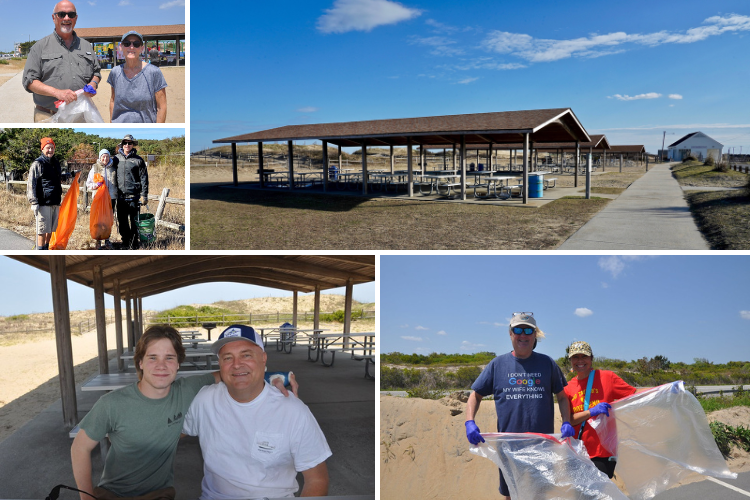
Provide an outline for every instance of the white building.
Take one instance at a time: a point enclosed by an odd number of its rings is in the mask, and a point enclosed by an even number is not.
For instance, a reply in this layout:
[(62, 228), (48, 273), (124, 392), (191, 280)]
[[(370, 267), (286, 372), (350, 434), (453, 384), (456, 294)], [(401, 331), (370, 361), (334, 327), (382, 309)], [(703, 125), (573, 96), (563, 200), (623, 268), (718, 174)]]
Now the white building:
[(700, 160), (705, 160), (709, 155), (718, 161), (721, 157), (723, 145), (711, 138), (701, 132), (695, 132), (687, 135), (672, 144), (668, 148), (668, 156), (671, 161), (681, 161), (686, 157), (691, 154)]

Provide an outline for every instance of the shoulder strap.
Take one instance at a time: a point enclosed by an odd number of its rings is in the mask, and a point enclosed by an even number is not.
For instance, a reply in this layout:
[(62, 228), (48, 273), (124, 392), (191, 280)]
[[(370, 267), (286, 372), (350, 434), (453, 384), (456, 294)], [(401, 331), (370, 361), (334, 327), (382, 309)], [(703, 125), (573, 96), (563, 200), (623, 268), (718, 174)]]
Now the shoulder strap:
[[(590, 374), (588, 379), (584, 402), (584, 407), (583, 412), (589, 409), (590, 396), (591, 394), (594, 378), (597, 370), (593, 370)], [(578, 439), (582, 439), (581, 438), (586, 421), (581, 424), (579, 431)]]

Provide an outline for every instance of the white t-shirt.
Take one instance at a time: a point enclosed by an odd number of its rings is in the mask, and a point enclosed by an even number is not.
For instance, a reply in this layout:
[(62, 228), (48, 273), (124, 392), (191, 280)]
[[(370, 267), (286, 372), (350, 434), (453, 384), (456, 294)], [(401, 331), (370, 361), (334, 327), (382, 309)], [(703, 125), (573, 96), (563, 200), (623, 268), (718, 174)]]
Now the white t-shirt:
[(286, 397), (267, 383), (259, 396), (250, 403), (240, 403), (231, 398), (224, 382), (203, 387), (194, 399), (184, 420), (183, 433), (199, 437), (204, 460), (204, 472), (201, 500), (225, 500), (241, 498), (291, 497), (300, 489), (295, 474), (312, 468), (326, 460), (332, 453), (318, 424), (308, 407), (292, 394)]

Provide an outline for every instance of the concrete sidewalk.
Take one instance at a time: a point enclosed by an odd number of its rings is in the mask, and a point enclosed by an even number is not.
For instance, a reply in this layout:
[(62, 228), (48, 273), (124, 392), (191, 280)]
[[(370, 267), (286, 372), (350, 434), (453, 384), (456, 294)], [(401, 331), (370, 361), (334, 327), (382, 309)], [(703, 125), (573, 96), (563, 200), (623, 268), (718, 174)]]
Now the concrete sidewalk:
[(0, 228), (0, 250), (32, 250), (35, 246), (35, 242), (22, 236), (19, 234), (7, 229)]
[(10, 124), (11, 123), (34, 123), (33, 110), (34, 110), (33, 95), (25, 90), (22, 85), (22, 79), (23, 71), (19, 71), (16, 75), (0, 87), (0, 119), (0, 123)]
[(660, 164), (653, 167), (569, 238), (557, 248), (561, 250), (708, 250), (709, 246), (698, 230), (690, 212), (682, 189), (671, 174), (670, 164)]

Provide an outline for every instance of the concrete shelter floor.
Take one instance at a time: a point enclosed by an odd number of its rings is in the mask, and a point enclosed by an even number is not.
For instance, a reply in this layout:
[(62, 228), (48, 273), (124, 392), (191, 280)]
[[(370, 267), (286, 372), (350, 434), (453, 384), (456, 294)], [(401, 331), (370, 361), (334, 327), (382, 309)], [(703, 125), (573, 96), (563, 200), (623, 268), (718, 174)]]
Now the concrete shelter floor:
[[(277, 352), (273, 344), (267, 345), (269, 371), (290, 370), (294, 372), (300, 385), (300, 399), (308, 405), (324, 433), (333, 454), (327, 461), (330, 480), (329, 496), (358, 495), (375, 495), (375, 382), (365, 378), (365, 361), (352, 360), (350, 356), (337, 353), (334, 365), (329, 367), (307, 361), (307, 347), (300, 344), (294, 347), (291, 354)], [(0, 443), (0, 499), (43, 499), (55, 485), (61, 484), (76, 487), (71, 467), (70, 450), (72, 440), (63, 424), (61, 403), (59, 399), (23, 427)], [(185, 437), (179, 443), (175, 464), (175, 486), (178, 500), (196, 499), (200, 496), (203, 462), (197, 437)], [(80, 386), (83, 381), (77, 381), (76, 389), (79, 419), (84, 416), (103, 393), (98, 391), (81, 392)], [(93, 477), (96, 484), (101, 475), (102, 465), (98, 446), (92, 454)], [(60, 500), (78, 500), (78, 492), (61, 490)], [(117, 373), (116, 360), (110, 360), (110, 373)], [(296, 477), (302, 487), (302, 474)], [(369, 373), (375, 373), (371, 365)]]

